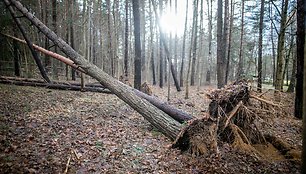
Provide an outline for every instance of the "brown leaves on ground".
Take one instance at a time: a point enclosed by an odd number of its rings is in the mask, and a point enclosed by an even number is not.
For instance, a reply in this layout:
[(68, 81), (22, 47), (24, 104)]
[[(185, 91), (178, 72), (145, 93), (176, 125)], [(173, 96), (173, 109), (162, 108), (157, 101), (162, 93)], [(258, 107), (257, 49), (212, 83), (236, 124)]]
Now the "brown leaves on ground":
[[(232, 148), (227, 144), (222, 144), (219, 148), (219, 154), (207, 157), (194, 157), (187, 153), (182, 153), (178, 150), (169, 148), (171, 141), (160, 133), (138, 114), (114, 95), (97, 93), (51, 90), (42, 88), (24, 87), (5, 85), (0, 85), (0, 173), (63, 173), (68, 165), (68, 173), (299, 173), (299, 164), (294, 161), (287, 161), (268, 162), (249, 155), (244, 154)], [(269, 131), (274, 131), (277, 136), (283, 137), (290, 143), (301, 149), (301, 121), (286, 116), (271, 118), (271, 121), (261, 124)], [(205, 96), (209, 88), (202, 88), (197, 92), (196, 88), (191, 88), (191, 98), (185, 101), (183, 92), (172, 91), (170, 104), (182, 109), (195, 116), (201, 117), (207, 109), (209, 101)], [(153, 88), (153, 94), (166, 101), (166, 89)]]

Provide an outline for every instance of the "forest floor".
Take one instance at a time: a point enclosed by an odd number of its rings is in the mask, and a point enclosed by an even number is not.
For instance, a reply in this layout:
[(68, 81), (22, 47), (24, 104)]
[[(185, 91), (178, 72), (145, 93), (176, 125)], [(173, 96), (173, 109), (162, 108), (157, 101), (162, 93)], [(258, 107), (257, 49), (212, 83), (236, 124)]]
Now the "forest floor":
[[(195, 157), (186, 152), (182, 152), (176, 149), (169, 148), (172, 142), (154, 128), (130, 107), (114, 95), (100, 93), (53, 90), (43, 88), (27, 87), (0, 84), (0, 173), (138, 173), (264, 173), (300, 173), (300, 160), (290, 160), (282, 158), (259, 158), (254, 155), (245, 153), (232, 147), (227, 143), (219, 144), (220, 155), (216, 156), (202, 157)], [(280, 116), (274, 115), (266, 115), (261, 124), (265, 131), (272, 133), (300, 151), (302, 147), (302, 122), (293, 118), (293, 94), (284, 94), (284, 105), (288, 107), (286, 112)], [(203, 87), (198, 91), (196, 87), (191, 87), (189, 100), (184, 99), (184, 92), (178, 93), (172, 89), (170, 104), (182, 109), (197, 117), (201, 117), (207, 110), (210, 101), (204, 96), (212, 87)], [(153, 86), (153, 93), (166, 102), (167, 88), (161, 89)], [(266, 98), (273, 100), (272, 94), (267, 93)]]

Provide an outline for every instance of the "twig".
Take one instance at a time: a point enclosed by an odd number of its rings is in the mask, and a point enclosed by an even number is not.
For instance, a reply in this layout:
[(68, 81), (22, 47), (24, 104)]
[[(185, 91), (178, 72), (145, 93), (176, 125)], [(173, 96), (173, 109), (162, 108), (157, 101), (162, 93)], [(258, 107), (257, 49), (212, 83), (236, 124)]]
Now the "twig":
[(282, 107), (281, 106), (270, 101), (268, 101), (259, 97), (258, 97), (254, 95), (250, 95), (250, 97), (258, 100), (267, 104), (278, 107)]
[(67, 174), (70, 162), (71, 158), (71, 155), (69, 155), (69, 157), (67, 161), (66, 166), (64, 173), (65, 174)]
[(74, 150), (72, 150), (73, 153), (77, 159), (78, 160), (80, 160), (80, 158), (76, 151)]
[(273, 89), (268, 89), (268, 90), (259, 95), (258, 97), (261, 97)]
[(237, 113), (238, 109), (242, 106), (243, 102), (241, 100), (230, 113), (229, 117), (227, 119), (223, 128), (223, 130), (228, 126), (229, 122), (233, 116)]

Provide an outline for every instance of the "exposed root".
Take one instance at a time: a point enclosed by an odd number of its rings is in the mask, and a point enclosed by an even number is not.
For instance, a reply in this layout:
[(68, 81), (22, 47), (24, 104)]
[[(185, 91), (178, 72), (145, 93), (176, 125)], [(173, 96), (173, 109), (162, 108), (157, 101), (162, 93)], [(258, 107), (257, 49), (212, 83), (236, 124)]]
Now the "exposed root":
[(229, 122), (233, 116), (235, 116), (238, 110), (238, 109), (244, 104), (240, 101), (236, 107), (231, 111), (229, 116), (225, 122), (225, 124), (222, 130), (223, 130), (228, 126)]
[(182, 150), (184, 151), (188, 151), (193, 155), (197, 156), (200, 155), (204, 155), (204, 156), (217, 152), (217, 124), (213, 121), (210, 119), (203, 118), (201, 119), (196, 119), (191, 121), (188, 125), (188, 126), (183, 129), (173, 144), (172, 147), (176, 148), (177, 147)]
[(265, 103), (276, 107), (281, 107), (281, 105), (276, 104), (272, 102), (261, 98), (254, 95), (249, 95), (250, 97)]
[[(283, 159), (275, 151), (279, 150), (281, 155), (285, 158), (299, 158), (299, 153), (288, 145), (275, 137), (271, 135), (264, 135), (257, 125), (257, 120), (259, 119), (263, 120), (268, 115), (274, 115), (283, 106), (280, 104), (276, 104), (272, 102), (254, 95), (249, 95), (248, 84), (244, 81), (239, 81), (222, 89), (213, 91), (213, 92), (207, 96), (212, 100), (209, 106), (209, 116), (201, 119), (197, 119), (193, 120), (183, 129), (173, 145), (173, 147), (177, 147), (184, 151), (187, 151), (196, 156), (201, 155), (205, 156), (217, 152), (218, 141), (229, 143), (233, 147), (254, 155), (258, 157), (265, 157), (265, 149), (262, 148), (270, 148), (266, 151), (272, 150), (275, 156), (271, 159)], [(254, 104), (249, 102), (249, 98), (254, 98)], [(259, 152), (256, 148), (260, 148)], [(266, 93), (264, 93), (259, 96), (262, 96)]]

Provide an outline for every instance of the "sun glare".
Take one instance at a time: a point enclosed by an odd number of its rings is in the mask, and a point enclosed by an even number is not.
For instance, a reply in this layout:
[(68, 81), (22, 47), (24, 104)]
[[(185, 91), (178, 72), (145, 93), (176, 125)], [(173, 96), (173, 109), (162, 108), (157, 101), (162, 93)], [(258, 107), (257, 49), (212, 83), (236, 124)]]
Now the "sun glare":
[(178, 3), (178, 12), (179, 13), (175, 14), (175, 10), (173, 6), (171, 10), (169, 6), (165, 9), (165, 10), (163, 14), (160, 19), (160, 23), (163, 31), (170, 34), (171, 32), (174, 36), (176, 32), (178, 36), (182, 36), (184, 32), (185, 16), (186, 5), (185, 2), (180, 3), (179, 1)]

